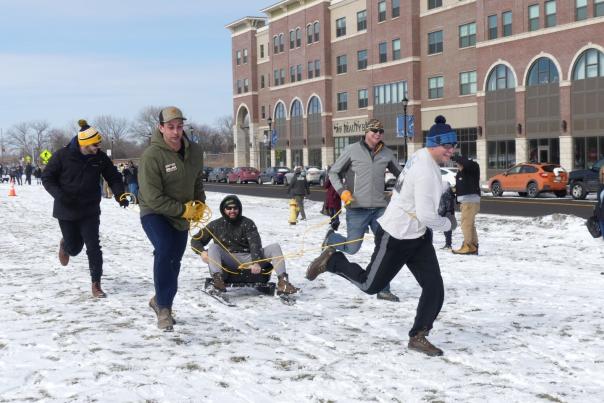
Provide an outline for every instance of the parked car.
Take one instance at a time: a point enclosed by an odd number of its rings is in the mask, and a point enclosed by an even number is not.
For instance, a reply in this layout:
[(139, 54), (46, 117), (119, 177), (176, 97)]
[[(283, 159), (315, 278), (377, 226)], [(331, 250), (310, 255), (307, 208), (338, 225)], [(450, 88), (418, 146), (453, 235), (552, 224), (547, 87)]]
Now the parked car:
[[(385, 189), (389, 189), (393, 188), (395, 183), (396, 183), (397, 177), (387, 169), (386, 168), (385, 175)], [(399, 169), (402, 171), (404, 167), (404, 163), (399, 163)]]
[(294, 171), (289, 172), (285, 174), (284, 180), (284, 184), (287, 185), (290, 183), (293, 178), (294, 172), (296, 169), (300, 169), (301, 171), (306, 173), (306, 179), (310, 184), (314, 184), (322, 186), (324, 185), (326, 177), (326, 171), (314, 166), (309, 166), (303, 167), (299, 166), (294, 169)]
[(259, 183), (259, 178), (260, 172), (256, 168), (250, 167), (235, 167), (227, 176), (227, 183), (245, 183), (252, 182)]
[(284, 184), (284, 178), (286, 173), (290, 172), (290, 169), (286, 167), (268, 167), (263, 170), (260, 175), (260, 183), (269, 182), (274, 185), (275, 184)]
[(202, 170), (202, 180), (207, 182), (209, 179), (209, 175), (213, 168), (209, 167), (204, 167)]
[(208, 181), (211, 182), (226, 182), (227, 180), (227, 175), (231, 170), (231, 168), (223, 167), (218, 167), (214, 169), (209, 173), (208, 177)]
[(494, 196), (500, 196), (506, 191), (518, 192), (519, 196), (535, 198), (542, 192), (552, 192), (558, 197), (565, 197), (567, 193), (566, 187), (568, 182), (568, 175), (566, 171), (557, 164), (543, 163), (522, 163), (514, 166), (502, 173), (496, 175), (489, 179), (489, 188)]
[(604, 164), (604, 158), (594, 163), (592, 167), (588, 169), (584, 169), (574, 170), (569, 173), (569, 188), (573, 199), (585, 199), (588, 193), (593, 192), (597, 192), (599, 188), (599, 179), (598, 174), (600, 169)]

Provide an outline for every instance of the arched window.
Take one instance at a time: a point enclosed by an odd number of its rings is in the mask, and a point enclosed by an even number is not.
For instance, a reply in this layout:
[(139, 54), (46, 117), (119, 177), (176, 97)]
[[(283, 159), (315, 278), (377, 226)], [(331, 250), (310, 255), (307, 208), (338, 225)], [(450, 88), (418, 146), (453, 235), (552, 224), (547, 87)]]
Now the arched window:
[(308, 110), (308, 115), (315, 114), (320, 114), (321, 112), (321, 106), (318, 97), (314, 96), (310, 99)]
[(306, 26), (307, 38), (307, 43), (310, 44), (313, 42), (313, 26), (314, 25), (310, 24)]
[(575, 64), (573, 75), (573, 80), (580, 80), (597, 77), (604, 77), (604, 53), (603, 53), (596, 49), (588, 49), (582, 53)]
[(299, 100), (295, 100), (292, 106), (290, 117), (297, 117), (302, 116), (302, 108), (301, 104)]
[(500, 64), (495, 66), (491, 72), (488, 77), (487, 84), (487, 91), (494, 91), (503, 89), (514, 88), (516, 85), (514, 77), (510, 69), (506, 65)]
[(529, 71), (527, 82), (527, 86), (532, 86), (548, 84), (560, 81), (558, 71), (554, 63), (548, 58), (543, 57), (536, 60), (531, 67)]
[(320, 27), (319, 22), (315, 22), (314, 25), (314, 42), (319, 41), (320, 37)]
[(283, 119), (284, 121), (286, 118), (285, 108), (283, 104), (282, 102), (278, 103), (275, 109), (275, 120)]

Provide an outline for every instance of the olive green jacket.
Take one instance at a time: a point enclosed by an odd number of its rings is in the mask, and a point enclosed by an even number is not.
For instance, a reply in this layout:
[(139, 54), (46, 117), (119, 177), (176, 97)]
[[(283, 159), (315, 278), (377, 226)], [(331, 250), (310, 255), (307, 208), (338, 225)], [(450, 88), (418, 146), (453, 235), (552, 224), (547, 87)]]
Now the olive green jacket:
[(165, 142), (161, 133), (156, 129), (151, 138), (151, 144), (142, 155), (139, 166), (139, 201), (141, 217), (150, 214), (160, 214), (166, 216), (173, 227), (179, 230), (189, 230), (189, 222), (180, 217), (184, 211), (184, 203), (193, 200), (205, 201), (205, 194), (202, 179), (203, 153), (200, 146), (189, 141), (187, 137), (183, 134), (184, 160), (179, 152), (173, 151)]

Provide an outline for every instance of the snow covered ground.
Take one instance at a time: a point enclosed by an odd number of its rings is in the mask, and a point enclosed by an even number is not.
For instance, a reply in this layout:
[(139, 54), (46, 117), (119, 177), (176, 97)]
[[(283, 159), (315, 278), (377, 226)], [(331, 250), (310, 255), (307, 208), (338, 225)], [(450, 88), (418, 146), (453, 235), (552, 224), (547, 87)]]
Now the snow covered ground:
[[(56, 254), (61, 232), (51, 214), (52, 200), (41, 186), (17, 186), (17, 197), (8, 197), (8, 184), (0, 187), (0, 319), (0, 401), (47, 401), (368, 402), (462, 401), (467, 402), (601, 402), (604, 397), (604, 242), (590, 237), (581, 218), (559, 215), (531, 219), (479, 214), (480, 256), (456, 256), (437, 249), (445, 284), (445, 304), (429, 339), (446, 351), (444, 357), (432, 358), (406, 350), (407, 334), (414, 317), (419, 287), (405, 268), (393, 282), (391, 290), (401, 297), (401, 303), (382, 302), (362, 293), (341, 278), (327, 273), (311, 283), (304, 279), (305, 268), (316, 255), (325, 231), (319, 203), (308, 202), (308, 221), (296, 226), (287, 225), (287, 201), (243, 196), (244, 214), (257, 221), (264, 242), (279, 240), (287, 253), (303, 252), (287, 261), (292, 282), (303, 289), (295, 306), (282, 305), (277, 298), (238, 291), (232, 298), (237, 308), (223, 306), (200, 292), (208, 270), (190, 250), (185, 255), (174, 310), (178, 322), (173, 333), (159, 332), (154, 315), (147, 303), (152, 294), (152, 249), (140, 225), (136, 208), (120, 209), (112, 199), (102, 201), (101, 238), (105, 261), (103, 283), (108, 299), (92, 300), (85, 252), (71, 260), (68, 267), (60, 267)], [(372, 241), (367, 241), (353, 260), (368, 263)], [(224, 194), (208, 193), (208, 205), (215, 210)], [(443, 234), (435, 234), (435, 247), (443, 246)], [(460, 245), (461, 232), (454, 232), (454, 245)]]

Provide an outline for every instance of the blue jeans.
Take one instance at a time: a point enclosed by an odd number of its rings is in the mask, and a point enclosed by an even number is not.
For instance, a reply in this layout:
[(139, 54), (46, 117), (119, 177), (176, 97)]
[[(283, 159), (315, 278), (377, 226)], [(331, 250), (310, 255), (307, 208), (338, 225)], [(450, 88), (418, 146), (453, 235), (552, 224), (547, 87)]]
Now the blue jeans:
[(154, 266), (153, 271), (154, 279), (155, 293), (157, 304), (160, 308), (171, 308), (175, 296), (178, 288), (178, 279), (182, 257), (186, 248), (188, 235), (188, 231), (180, 231), (174, 228), (163, 215), (152, 214), (141, 217), (142, 226), (154, 248)]
[(600, 220), (599, 222), (600, 226), (603, 239), (604, 239), (604, 220)]
[(128, 183), (129, 193), (132, 193), (138, 200), (138, 184), (136, 183), (130, 183), (129, 185)]
[[(360, 239), (359, 241), (335, 246), (336, 250), (352, 255), (356, 253), (360, 250), (365, 232), (370, 228), (374, 235), (379, 227), (377, 219), (381, 217), (385, 211), (385, 207), (381, 208), (351, 208), (346, 210), (347, 237), (335, 232), (330, 235), (328, 239), (328, 244), (336, 244), (353, 240)], [(388, 283), (382, 291), (390, 291), (390, 284)]]

